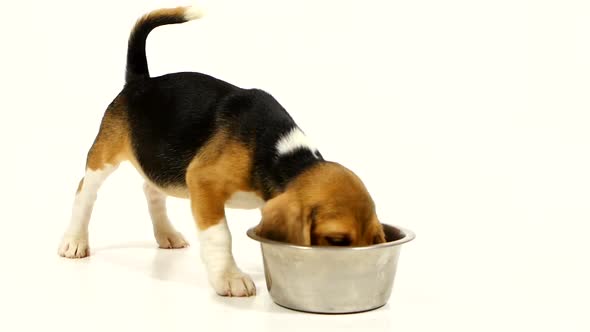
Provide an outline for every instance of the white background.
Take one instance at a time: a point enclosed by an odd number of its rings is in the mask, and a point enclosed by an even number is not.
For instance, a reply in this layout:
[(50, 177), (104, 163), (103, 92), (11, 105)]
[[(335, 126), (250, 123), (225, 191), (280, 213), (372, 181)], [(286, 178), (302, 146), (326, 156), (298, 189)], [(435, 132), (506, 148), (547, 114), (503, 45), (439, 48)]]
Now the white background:
[(317, 144), (326, 159), (337, 161), (356, 171), (372, 192), (382, 221), (411, 228), (418, 238), (403, 248), (393, 294), (386, 308), (358, 315), (328, 316), (297, 313), (274, 306), (265, 288), (259, 247), (245, 236), (246, 229), (259, 221), (257, 212), (229, 211), (237, 264), (253, 276), (260, 295), (247, 299), (217, 298), (207, 284), (188, 202), (174, 199), (169, 202), (170, 217), (192, 244), (191, 249), (176, 251), (157, 250), (141, 189), (142, 180), (130, 166), (125, 165), (103, 185), (90, 226), (92, 258), (74, 261), (57, 257), (57, 245), (68, 221), (73, 196), (103, 112), (123, 84), (127, 35), (136, 18), (147, 10), (184, 4), (173, 1), (125, 1), (2, 1), (0, 69), (1, 218), (0, 331), (174, 331), (250, 330), (255, 331), (589, 331), (590, 287), (590, 225), (590, 3), (586, 1), (455, 1), (206, 1), (207, 16), (200, 21), (159, 28), (150, 35), (147, 50), (152, 76), (177, 71), (202, 71), (240, 86), (264, 88), (278, 99)]

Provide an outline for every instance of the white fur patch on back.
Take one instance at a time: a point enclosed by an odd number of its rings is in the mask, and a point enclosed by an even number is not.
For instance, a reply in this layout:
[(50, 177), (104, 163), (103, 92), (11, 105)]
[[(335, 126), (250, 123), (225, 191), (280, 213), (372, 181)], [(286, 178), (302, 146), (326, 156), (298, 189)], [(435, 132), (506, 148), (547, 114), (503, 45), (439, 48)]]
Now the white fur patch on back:
[(279, 155), (287, 154), (293, 151), (298, 149), (303, 148), (307, 149), (315, 153), (317, 149), (313, 143), (298, 127), (294, 127), (290, 132), (281, 138), (279, 140), (276, 145), (277, 150)]
[(265, 201), (253, 192), (236, 191), (225, 203), (226, 206), (233, 209), (256, 209), (262, 207), (265, 203)]

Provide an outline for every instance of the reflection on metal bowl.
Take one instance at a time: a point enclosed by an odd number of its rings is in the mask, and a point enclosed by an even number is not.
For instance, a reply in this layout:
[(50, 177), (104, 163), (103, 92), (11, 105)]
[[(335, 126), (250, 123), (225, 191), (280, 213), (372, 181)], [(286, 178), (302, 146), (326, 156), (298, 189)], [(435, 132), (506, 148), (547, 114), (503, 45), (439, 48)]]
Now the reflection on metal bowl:
[(383, 224), (387, 242), (375, 245), (363, 247), (300, 246), (269, 240), (258, 236), (252, 228), (247, 231), (248, 236), (261, 244), (267, 287), (274, 302), (288, 308), (301, 311), (320, 313), (345, 313), (360, 312), (378, 308), (386, 304), (391, 294), (401, 246), (415, 238), (414, 233), (405, 229)]

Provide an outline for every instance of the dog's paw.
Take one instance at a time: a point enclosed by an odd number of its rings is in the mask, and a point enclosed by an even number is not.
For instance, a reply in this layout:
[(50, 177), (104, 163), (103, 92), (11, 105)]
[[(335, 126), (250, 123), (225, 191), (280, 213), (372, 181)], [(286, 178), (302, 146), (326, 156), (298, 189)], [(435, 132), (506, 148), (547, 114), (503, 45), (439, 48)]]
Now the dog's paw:
[(66, 235), (62, 240), (58, 250), (58, 254), (63, 257), (72, 258), (83, 258), (89, 256), (90, 252), (88, 239), (88, 235), (82, 235), (76, 236)]
[(186, 241), (181, 233), (174, 231), (169, 232), (157, 232), (155, 235), (156, 240), (160, 248), (166, 249), (170, 249), (185, 248), (190, 244)]
[(237, 297), (247, 297), (256, 295), (256, 289), (255, 285), (250, 277), (240, 271), (234, 271), (230, 272), (227, 272), (216, 277), (211, 278), (211, 283), (217, 294), (222, 296)]

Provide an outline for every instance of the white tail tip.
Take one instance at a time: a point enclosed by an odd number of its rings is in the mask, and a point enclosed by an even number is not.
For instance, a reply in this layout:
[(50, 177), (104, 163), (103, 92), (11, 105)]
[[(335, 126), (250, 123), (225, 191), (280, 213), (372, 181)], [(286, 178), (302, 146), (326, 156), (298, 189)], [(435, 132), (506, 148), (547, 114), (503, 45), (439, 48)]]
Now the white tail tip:
[(184, 17), (187, 20), (193, 20), (201, 18), (204, 14), (203, 10), (202, 9), (195, 6), (189, 6), (185, 8)]

